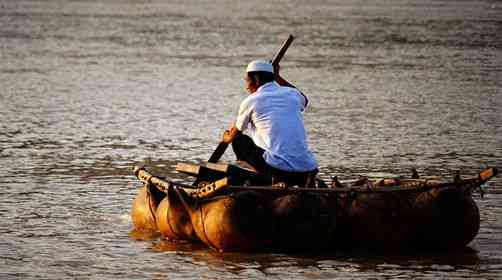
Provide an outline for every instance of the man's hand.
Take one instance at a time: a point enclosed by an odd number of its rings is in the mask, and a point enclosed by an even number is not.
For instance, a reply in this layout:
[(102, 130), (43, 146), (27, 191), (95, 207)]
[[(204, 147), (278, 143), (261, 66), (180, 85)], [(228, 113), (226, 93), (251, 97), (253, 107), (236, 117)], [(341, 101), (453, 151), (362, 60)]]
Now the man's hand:
[(234, 126), (236, 125), (232, 125), (229, 129), (225, 131), (222, 138), (222, 142), (223, 142), (228, 144), (232, 142), (239, 132), (239, 130)]

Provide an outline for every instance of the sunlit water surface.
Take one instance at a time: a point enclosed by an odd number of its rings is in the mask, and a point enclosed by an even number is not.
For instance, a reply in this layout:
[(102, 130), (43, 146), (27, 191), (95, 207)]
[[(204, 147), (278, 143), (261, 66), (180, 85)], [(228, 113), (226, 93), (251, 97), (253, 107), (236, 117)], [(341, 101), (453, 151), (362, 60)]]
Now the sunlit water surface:
[[(412, 166), (425, 176), (451, 177), (459, 169), (464, 176), (472, 176), (485, 167), (502, 165), (502, 4), (498, 1), (219, 1), (4, 1), (0, 1), (0, 272), (1, 279), (246, 279), (251, 278), (292, 279), (472, 279), (494, 279), (502, 277), (502, 180), (500, 176), (488, 183), (485, 199), (475, 198), (481, 210), (481, 231), (465, 252), (421, 254), (337, 253), (318, 255), (256, 254), (218, 254), (198, 245), (175, 246), (157, 238), (140, 242), (131, 236), (130, 205), (139, 186), (130, 169), (136, 164), (145, 165), (157, 174), (180, 178), (172, 169), (177, 162), (200, 162), (208, 159), (222, 133), (235, 116), (240, 101), (246, 96), (243, 80), (244, 67), (251, 59), (270, 58), (290, 32), (298, 37), (282, 62), (282, 73), (309, 96), (312, 104), (304, 116), (311, 147), (317, 156), (324, 179), (336, 174), (343, 179), (381, 174), (407, 177)], [(233, 161), (231, 150), (222, 160)]]

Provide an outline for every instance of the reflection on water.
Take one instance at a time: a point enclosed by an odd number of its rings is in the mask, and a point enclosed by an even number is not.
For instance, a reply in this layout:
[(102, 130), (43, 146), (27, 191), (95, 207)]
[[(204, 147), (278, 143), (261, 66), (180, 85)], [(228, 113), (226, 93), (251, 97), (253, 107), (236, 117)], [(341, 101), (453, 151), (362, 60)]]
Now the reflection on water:
[(174, 254), (178, 256), (188, 256), (193, 263), (224, 273), (230, 273), (242, 276), (282, 277), (294, 276), (299, 274), (306, 278), (318, 279), (366, 277), (370, 273), (374, 277), (390, 278), (402, 275), (410, 278), (432, 276), (438, 273), (448, 273), (462, 277), (471, 273), (478, 273), (481, 260), (476, 251), (469, 248), (452, 253), (440, 253), (442, 252), (406, 254), (363, 252), (339, 252), (319, 254), (265, 254), (249, 253), (245, 254), (237, 253), (218, 253), (205, 249), (203, 245), (183, 243), (179, 244), (161, 240), (152, 244), (152, 249), (169, 255)]
[[(130, 169), (135, 165), (145, 165), (154, 175), (184, 178), (173, 171), (177, 162), (205, 162), (217, 144), (221, 133), (230, 123), (245, 93), (241, 74), (250, 59), (271, 57), (289, 32), (298, 36), (283, 61), (282, 72), (308, 95), (312, 104), (305, 115), (309, 141), (318, 158), (324, 180), (335, 174), (343, 180), (365, 175), (409, 176), (412, 166), (424, 177), (452, 177), (458, 169), (465, 176), (471, 176), (488, 166), (502, 167), (501, 73), (502, 69), (502, 5), (493, 1), (379, 1), (368, 3), (339, 0), (314, 3), (293, 1), (270, 2), (214, 1), (0, 1), (0, 187), (0, 251), (0, 279), (136, 278), (212, 278), (378, 279), (401, 278), (498, 278), (502, 272), (501, 205), (502, 180), (500, 176), (489, 182), (485, 199), (475, 198), (481, 212), (481, 230), (467, 251), (438, 254), (394, 254), (339, 252), (321, 255), (247, 254), (219, 254), (194, 244), (171, 244), (156, 237), (131, 233), (130, 206), (139, 186)], [(229, 149), (222, 160), (234, 160)]]

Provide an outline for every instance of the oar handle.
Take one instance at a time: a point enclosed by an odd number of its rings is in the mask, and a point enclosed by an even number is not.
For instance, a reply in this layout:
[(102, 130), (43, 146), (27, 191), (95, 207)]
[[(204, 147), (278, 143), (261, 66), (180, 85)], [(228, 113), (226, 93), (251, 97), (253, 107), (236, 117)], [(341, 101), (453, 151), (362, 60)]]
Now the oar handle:
[(274, 66), (278, 64), (281, 60), (285, 54), (287, 50), (295, 38), (294, 36), (290, 34), (286, 40), (283, 43), (281, 47), (272, 60), (272, 63)]

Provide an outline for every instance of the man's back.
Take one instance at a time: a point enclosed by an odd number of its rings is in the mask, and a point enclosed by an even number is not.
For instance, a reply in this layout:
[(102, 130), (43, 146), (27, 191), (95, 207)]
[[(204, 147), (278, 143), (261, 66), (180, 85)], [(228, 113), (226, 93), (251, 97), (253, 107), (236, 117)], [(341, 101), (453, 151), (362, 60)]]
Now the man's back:
[(256, 145), (265, 150), (264, 155), (265, 161), (271, 166), (282, 170), (298, 172), (309, 171), (317, 168), (317, 163), (306, 142), (306, 136), (303, 121), (302, 112), (305, 108), (307, 101), (303, 95), (295, 88), (282, 87), (273, 81), (262, 86), (253, 94), (249, 96), (242, 102), (238, 118), (236, 124), (240, 130), (247, 129)]

